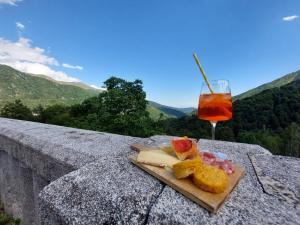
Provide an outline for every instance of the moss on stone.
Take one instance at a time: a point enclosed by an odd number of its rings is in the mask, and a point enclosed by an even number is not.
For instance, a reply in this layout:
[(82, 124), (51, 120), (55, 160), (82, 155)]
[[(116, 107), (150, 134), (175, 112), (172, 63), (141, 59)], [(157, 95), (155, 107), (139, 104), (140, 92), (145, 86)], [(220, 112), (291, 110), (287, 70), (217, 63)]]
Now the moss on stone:
[(4, 212), (4, 206), (0, 201), (0, 225), (20, 225), (21, 223), (20, 219), (15, 219), (8, 215)]

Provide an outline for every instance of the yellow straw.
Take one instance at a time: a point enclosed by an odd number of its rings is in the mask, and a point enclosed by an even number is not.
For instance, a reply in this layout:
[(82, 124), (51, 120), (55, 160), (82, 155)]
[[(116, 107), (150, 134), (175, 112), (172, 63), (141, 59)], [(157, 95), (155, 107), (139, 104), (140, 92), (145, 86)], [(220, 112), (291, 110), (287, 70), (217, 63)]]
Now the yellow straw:
[(209, 82), (207, 77), (203, 69), (197, 56), (196, 53), (193, 53), (193, 55), (197, 65), (198, 65), (199, 68), (201, 73), (202, 74), (205, 81), (211, 93), (213, 94), (214, 92), (212, 88), (210, 83)]

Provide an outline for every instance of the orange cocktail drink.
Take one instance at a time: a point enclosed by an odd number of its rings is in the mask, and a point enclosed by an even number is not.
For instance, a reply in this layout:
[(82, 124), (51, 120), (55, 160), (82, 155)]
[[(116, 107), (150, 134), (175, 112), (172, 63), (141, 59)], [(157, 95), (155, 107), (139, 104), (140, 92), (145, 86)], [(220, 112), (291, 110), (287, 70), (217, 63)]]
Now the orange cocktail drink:
[(223, 121), (230, 120), (232, 117), (232, 98), (230, 93), (212, 93), (206, 94), (207, 93), (201, 95), (199, 99), (198, 116), (199, 120), (200, 119), (217, 122), (219, 121)]

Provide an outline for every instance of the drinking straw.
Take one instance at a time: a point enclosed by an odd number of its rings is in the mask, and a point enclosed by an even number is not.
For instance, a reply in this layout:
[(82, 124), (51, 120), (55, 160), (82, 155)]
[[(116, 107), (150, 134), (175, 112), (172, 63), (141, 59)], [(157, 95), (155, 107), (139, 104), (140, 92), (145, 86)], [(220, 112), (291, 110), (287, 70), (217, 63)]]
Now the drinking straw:
[(214, 92), (212, 88), (210, 83), (209, 82), (207, 77), (201, 65), (196, 53), (193, 53), (193, 56), (196, 62), (196, 63), (198, 66), (202, 75), (203, 75), (203, 77), (211, 93), (213, 94)]

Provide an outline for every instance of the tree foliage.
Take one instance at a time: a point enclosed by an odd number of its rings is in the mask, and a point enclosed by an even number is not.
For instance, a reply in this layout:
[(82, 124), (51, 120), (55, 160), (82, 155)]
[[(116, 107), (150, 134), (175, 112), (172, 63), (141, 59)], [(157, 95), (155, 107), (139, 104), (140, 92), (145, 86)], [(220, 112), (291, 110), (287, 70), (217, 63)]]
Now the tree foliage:
[(7, 103), (1, 111), (1, 116), (12, 118), (36, 121), (46, 123), (101, 131), (134, 136), (145, 137), (154, 134), (154, 129), (159, 130), (154, 122), (150, 119), (149, 114), (146, 109), (147, 103), (146, 98), (146, 94), (143, 90), (143, 85), (141, 80), (137, 80), (130, 82), (124, 80), (116, 77), (112, 77), (104, 82), (107, 91), (101, 93), (96, 97), (92, 97), (85, 100), (80, 104), (76, 104), (71, 106), (59, 105), (58, 104), (46, 107), (39, 105), (31, 111), (28, 107), (24, 106), (20, 100), (13, 103)]
[(153, 123), (149, 116), (149, 114), (146, 110), (147, 103), (146, 98), (146, 93), (143, 91), (142, 80), (137, 80), (130, 82), (124, 80), (116, 77), (112, 77), (104, 82), (107, 91), (100, 93), (97, 97), (93, 97), (86, 100), (81, 104), (73, 105), (70, 109), (70, 114), (74, 119), (78, 121), (78, 127), (87, 128), (120, 134), (145, 137), (153, 134)]
[[(233, 104), (233, 118), (231, 121), (218, 123), (216, 134), (217, 139), (228, 141), (235, 141), (254, 144), (258, 144), (270, 150), (275, 154), (287, 155), (292, 156), (299, 157), (300, 135), (300, 79), (287, 85), (277, 88), (266, 90), (261, 93), (245, 99), (235, 101)], [(197, 116), (186, 116), (188, 117), (177, 119), (170, 119), (162, 122), (167, 134), (179, 136), (186, 134), (192, 137), (199, 138), (209, 137), (209, 123), (204, 121), (199, 122)]]
[(16, 99), (14, 102), (8, 103), (2, 108), (0, 114), (4, 117), (17, 119), (22, 120), (32, 120), (33, 118), (33, 116), (31, 110), (21, 102), (21, 100)]
[[(112, 77), (104, 82), (107, 91), (101, 93), (97, 96), (86, 99), (81, 103), (70, 106), (60, 105), (54, 105), (46, 107), (41, 106), (35, 107), (32, 111), (19, 100), (5, 105), (1, 111), (1, 116), (12, 118), (37, 121), (47, 123), (80, 128), (141, 137), (146, 137), (156, 134), (163, 134), (177, 136), (187, 136), (195, 138), (210, 138), (211, 134), (209, 122), (197, 119), (196, 115), (191, 115), (179, 118), (159, 119), (155, 121), (151, 120), (147, 108), (146, 93), (144, 92), (142, 81), (138, 80), (131, 82), (116, 77)], [(233, 102), (233, 118), (231, 121), (218, 123), (216, 131), (216, 136), (218, 140), (235, 141), (260, 145), (277, 154), (300, 157), (300, 79), (284, 86), (267, 90), (251, 97)]]

